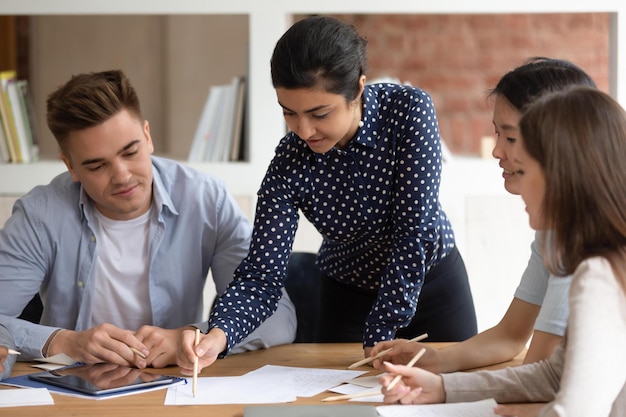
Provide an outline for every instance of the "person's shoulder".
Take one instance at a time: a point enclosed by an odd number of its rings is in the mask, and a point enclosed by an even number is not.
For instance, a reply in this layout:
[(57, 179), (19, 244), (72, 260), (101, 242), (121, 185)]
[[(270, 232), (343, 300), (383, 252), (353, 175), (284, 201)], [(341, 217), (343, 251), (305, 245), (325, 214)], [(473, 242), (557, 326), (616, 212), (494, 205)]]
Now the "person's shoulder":
[(24, 203), (36, 206), (41, 206), (43, 202), (74, 202), (78, 200), (80, 193), (80, 183), (74, 181), (69, 172), (66, 171), (53, 178), (48, 184), (36, 186), (19, 199)]
[(367, 85), (366, 96), (375, 97), (380, 106), (380, 112), (388, 111), (395, 114), (401, 112), (407, 115), (412, 111), (419, 111), (424, 107), (434, 107), (432, 99), (429, 93), (424, 89), (407, 84), (399, 84), (387, 82), (379, 82)]
[(170, 188), (174, 185), (180, 186), (187, 184), (191, 186), (203, 183), (209, 185), (220, 188), (227, 186), (224, 180), (214, 175), (193, 167), (182, 162), (162, 157), (153, 156), (152, 159), (155, 180), (159, 180), (166, 188)]
[(577, 266), (576, 271), (578, 273), (594, 270), (593, 271), (597, 270), (599, 271), (611, 269), (610, 261), (606, 258), (601, 256), (592, 256), (581, 261), (579, 265)]
[(610, 261), (606, 257), (600, 256), (593, 256), (583, 260), (576, 268), (574, 272), (572, 286), (575, 286), (576, 288), (587, 287), (588, 285), (595, 286), (601, 283), (610, 286), (619, 286), (618, 279), (616, 276)]
[(371, 91), (381, 96), (400, 97), (417, 97), (428, 98), (430, 101), (430, 94), (425, 90), (419, 87), (408, 84), (404, 84), (389, 82), (375, 82), (367, 85), (367, 88)]

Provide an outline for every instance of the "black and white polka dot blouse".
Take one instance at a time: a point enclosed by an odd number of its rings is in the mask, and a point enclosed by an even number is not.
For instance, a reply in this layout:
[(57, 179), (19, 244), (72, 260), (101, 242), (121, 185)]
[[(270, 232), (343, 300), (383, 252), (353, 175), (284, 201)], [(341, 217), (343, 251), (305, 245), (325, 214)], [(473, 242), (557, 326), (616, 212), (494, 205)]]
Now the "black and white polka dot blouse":
[(418, 88), (391, 84), (374, 84), (365, 87), (362, 124), (356, 136), (343, 151), (335, 148), (324, 154), (316, 154), (292, 131), (281, 140), (260, 188), (252, 238), (249, 253), (235, 273), (236, 278), (218, 303), (209, 326), (222, 328), (228, 336), (228, 349), (244, 337), (275, 310), (286, 271), (286, 267), (301, 211), (324, 237), (318, 256), (318, 263), (322, 272), (336, 280), (359, 289), (379, 293), (365, 324), (364, 346), (373, 346), (376, 342), (393, 338), (397, 329), (409, 323), (415, 312), (425, 273), (450, 251), (455, 243), (451, 226), (440, 206), (438, 197), (442, 164), (440, 140), (435, 108), (428, 93)]

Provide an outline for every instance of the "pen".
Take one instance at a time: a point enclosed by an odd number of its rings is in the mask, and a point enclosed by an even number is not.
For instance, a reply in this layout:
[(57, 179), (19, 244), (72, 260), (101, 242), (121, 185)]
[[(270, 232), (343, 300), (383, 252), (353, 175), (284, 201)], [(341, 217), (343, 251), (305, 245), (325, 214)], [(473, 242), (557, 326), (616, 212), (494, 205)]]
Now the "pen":
[[(406, 366), (408, 367), (412, 367), (419, 359), (425, 352), (427, 350), (424, 348), (418, 352), (411, 360)], [(386, 390), (390, 390), (401, 380), (402, 376), (401, 375), (397, 375), (391, 382), (388, 386)]]
[(381, 390), (377, 388), (377, 390), (361, 392), (360, 393), (340, 395), (336, 396), (326, 397), (320, 401), (326, 402), (335, 401), (347, 400), (365, 397), (373, 396), (381, 394)]
[(18, 351), (13, 349), (8, 349), (8, 354), (18, 355), (22, 354)]
[[(394, 348), (390, 348), (382, 351), (377, 354), (377, 355), (363, 359), (352, 364), (347, 369), (352, 369), (359, 366), (366, 364), (374, 360), (382, 357), (391, 351)], [(417, 342), (422, 340), (428, 337), (427, 333), (421, 335), (407, 341), (408, 342)]]
[[(196, 356), (194, 360), (193, 375), (192, 386), (192, 393), (193, 397), (195, 397), (197, 384), (198, 372), (198, 359), (197, 353)], [(196, 327), (195, 334), (195, 348), (199, 344), (200, 332), (201, 331), (197, 328)]]
[(137, 349), (133, 347), (129, 347), (132, 352), (136, 355), (142, 358), (142, 359), (146, 359), (146, 357), (142, 352)]

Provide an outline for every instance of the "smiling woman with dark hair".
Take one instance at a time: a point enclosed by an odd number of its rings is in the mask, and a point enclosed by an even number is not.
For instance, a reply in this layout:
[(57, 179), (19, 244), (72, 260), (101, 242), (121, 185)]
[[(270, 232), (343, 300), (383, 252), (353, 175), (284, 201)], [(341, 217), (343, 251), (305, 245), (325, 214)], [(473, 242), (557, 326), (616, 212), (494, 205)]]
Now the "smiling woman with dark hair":
[[(320, 313), (317, 340), (321, 342), (362, 342), (366, 356), (376, 343), (398, 337), (412, 337), (428, 332), (428, 341), (460, 341), (477, 334), (476, 317), (465, 265), (457, 248), (452, 226), (439, 200), (442, 161), (440, 136), (435, 107), (428, 92), (416, 87), (387, 83), (366, 84), (366, 41), (352, 26), (330, 17), (314, 16), (296, 22), (277, 42), (271, 60), (272, 82), (289, 131), (280, 141), (260, 187), (250, 250), (235, 272), (235, 280), (217, 303), (210, 320), (210, 333), (200, 341), (201, 366), (206, 366), (273, 313), (283, 285), (300, 212), (314, 225), (324, 239), (316, 256), (320, 273)], [(190, 333), (186, 342), (190, 365), (194, 357)]]

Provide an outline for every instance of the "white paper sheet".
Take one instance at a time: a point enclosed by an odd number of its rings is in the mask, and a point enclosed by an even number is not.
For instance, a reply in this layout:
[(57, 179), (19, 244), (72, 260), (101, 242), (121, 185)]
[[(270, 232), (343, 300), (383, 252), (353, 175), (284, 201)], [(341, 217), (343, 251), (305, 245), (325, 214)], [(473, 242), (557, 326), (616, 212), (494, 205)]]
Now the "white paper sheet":
[(364, 387), (375, 388), (380, 386), (380, 377), (387, 373), (380, 373), (380, 374), (372, 376), (359, 377), (345, 382), (347, 383)]
[(367, 372), (365, 371), (359, 371), (311, 368), (291, 367), (270, 365), (266, 365), (254, 371), (251, 371), (248, 375), (253, 374), (267, 376), (272, 375), (291, 376), (297, 397), (311, 397), (323, 392), (344, 382)]
[(76, 363), (74, 359), (65, 354), (61, 353), (47, 358), (36, 358), (35, 360), (41, 363), (31, 365), (31, 367), (42, 369), (47, 371), (59, 369), (66, 366)]
[[(350, 383), (348, 384), (343, 384), (333, 388), (329, 390), (338, 394), (347, 395), (358, 394), (362, 392), (370, 391), (380, 385), (375, 386), (371, 387), (366, 387)], [(364, 397), (360, 397), (348, 400), (355, 402), (370, 402), (383, 403), (384, 396), (381, 394), (379, 395), (375, 395)]]
[(53, 405), (54, 402), (52, 397), (47, 389), (39, 388), (35, 389), (6, 389), (0, 390), (0, 407), (34, 406), (45, 405)]
[(292, 367), (267, 365), (243, 375), (236, 377), (206, 377), (198, 378), (196, 397), (192, 396), (190, 385), (168, 388), (164, 404), (169, 405), (226, 404), (260, 404), (293, 402), (298, 397), (311, 397), (364, 373), (366, 371), (357, 371)]
[(493, 417), (499, 417), (492, 411), (497, 404), (494, 399), (481, 400), (483, 401), (456, 403), (437, 404), (427, 405), (398, 405), (378, 406), (376, 409), (380, 416), (385, 417)]
[(288, 375), (253, 375), (248, 374), (237, 377), (201, 377), (197, 379), (196, 397), (192, 396), (192, 383), (180, 386), (169, 388), (164, 401), (164, 405), (195, 405), (218, 404), (259, 404), (292, 402), (296, 400), (296, 396), (293, 386), (293, 382)]

